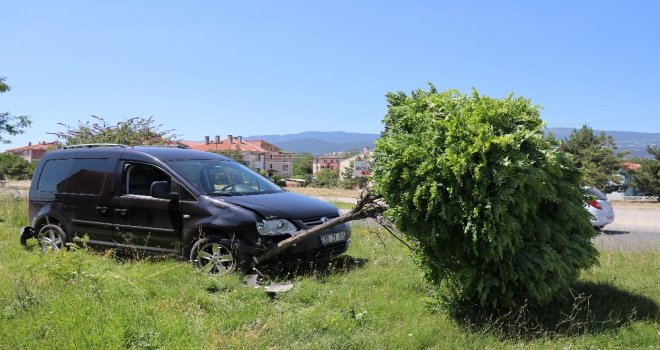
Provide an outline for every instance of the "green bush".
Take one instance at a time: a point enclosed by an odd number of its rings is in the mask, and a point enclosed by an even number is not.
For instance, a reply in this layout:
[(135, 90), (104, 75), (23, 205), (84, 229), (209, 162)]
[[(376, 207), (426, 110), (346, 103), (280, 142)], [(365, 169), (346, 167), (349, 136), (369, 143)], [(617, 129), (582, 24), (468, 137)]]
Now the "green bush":
[(449, 291), (450, 300), (465, 305), (476, 305), (493, 309), (513, 307), (527, 302), (537, 306), (547, 303), (577, 279), (579, 270), (597, 264), (597, 251), (589, 240), (596, 234), (583, 207), (583, 193), (580, 186), (581, 174), (566, 156), (552, 147), (544, 137), (538, 108), (522, 97), (497, 99), (481, 96), (475, 91), (470, 95), (464, 95), (453, 89), (439, 93), (431, 86), (430, 91), (416, 90), (409, 96), (401, 92), (387, 94), (388, 112), (384, 119), (384, 132), (376, 144), (374, 174), (375, 190), (382, 194), (390, 207), (387, 213), (401, 230), (418, 244), (420, 261), (428, 278)]
[(32, 163), (29, 162), (20, 156), (9, 152), (0, 153), (0, 180), (26, 180), (31, 178), (36, 166), (36, 162)]
[(327, 169), (329, 170), (321, 170), (315, 174), (314, 178), (312, 183), (313, 187), (328, 188), (333, 188), (338, 186), (339, 182), (339, 170), (333, 170)]

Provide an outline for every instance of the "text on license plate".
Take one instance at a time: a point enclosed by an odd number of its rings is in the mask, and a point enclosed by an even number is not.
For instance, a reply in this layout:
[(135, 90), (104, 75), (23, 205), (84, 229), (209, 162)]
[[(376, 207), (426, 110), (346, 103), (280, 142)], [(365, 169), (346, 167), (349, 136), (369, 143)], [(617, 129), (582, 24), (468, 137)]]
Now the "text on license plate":
[(346, 239), (346, 232), (340, 232), (336, 233), (323, 235), (320, 236), (321, 245), (325, 245), (340, 241), (345, 241)]

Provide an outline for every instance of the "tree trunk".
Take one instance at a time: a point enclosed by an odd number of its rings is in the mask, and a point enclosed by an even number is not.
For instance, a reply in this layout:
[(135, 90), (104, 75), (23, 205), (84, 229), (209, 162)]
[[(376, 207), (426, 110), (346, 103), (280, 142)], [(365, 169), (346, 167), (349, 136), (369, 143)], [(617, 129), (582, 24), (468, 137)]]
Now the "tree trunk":
[(340, 216), (327, 222), (307, 230), (302, 231), (296, 235), (282, 241), (265, 251), (262, 255), (253, 257), (253, 261), (255, 265), (271, 259), (295, 244), (308, 238), (315, 236), (324, 231), (338, 225), (355, 220), (370, 218), (374, 218), (381, 214), (387, 208), (384, 204), (378, 200), (382, 197), (368, 193), (361, 198), (353, 209), (348, 213)]

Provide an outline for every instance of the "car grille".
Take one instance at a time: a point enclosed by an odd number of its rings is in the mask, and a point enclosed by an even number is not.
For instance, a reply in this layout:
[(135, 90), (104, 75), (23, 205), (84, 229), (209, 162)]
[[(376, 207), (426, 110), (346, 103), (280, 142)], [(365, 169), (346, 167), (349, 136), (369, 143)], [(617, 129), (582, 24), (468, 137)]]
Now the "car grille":
[(333, 219), (339, 216), (338, 214), (332, 214), (334, 215), (330, 215), (322, 217), (317, 217), (299, 220), (307, 227), (311, 227), (319, 225), (323, 223), (325, 221), (322, 219), (326, 218), (329, 219)]

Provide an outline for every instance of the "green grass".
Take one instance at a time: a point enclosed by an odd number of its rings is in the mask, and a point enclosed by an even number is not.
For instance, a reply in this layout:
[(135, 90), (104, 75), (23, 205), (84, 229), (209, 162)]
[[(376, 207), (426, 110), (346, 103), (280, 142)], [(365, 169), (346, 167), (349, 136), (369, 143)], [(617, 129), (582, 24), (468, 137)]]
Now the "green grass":
[(79, 249), (66, 252), (41, 254), (35, 247), (25, 249), (19, 246), (17, 229), (24, 221), (24, 203), (4, 200), (0, 204), (0, 332), (0, 349), (202, 349), (349, 349), (558, 348), (658, 348), (658, 313), (660, 277), (658, 250), (639, 252), (602, 252), (600, 266), (584, 273), (574, 292), (584, 294), (563, 305), (552, 305), (545, 310), (517, 312), (516, 318), (536, 318), (537, 314), (559, 315), (557, 319), (568, 321), (562, 326), (542, 325), (533, 328), (529, 322), (510, 322), (506, 317), (494, 322), (457, 321), (441, 310), (436, 310), (428, 294), (435, 289), (425, 281), (406, 248), (382, 232), (378, 235), (363, 226), (356, 226), (351, 247), (345, 257), (328, 266), (294, 270), (278, 279), (294, 281), (294, 289), (272, 299), (260, 288), (246, 287), (236, 275), (220, 277), (204, 275), (193, 270), (189, 264), (168, 259), (119, 259), (108, 253)]
[(339, 209), (345, 209), (349, 210), (354, 208), (355, 204), (342, 202), (341, 202), (330, 202), (331, 204), (335, 206)]

